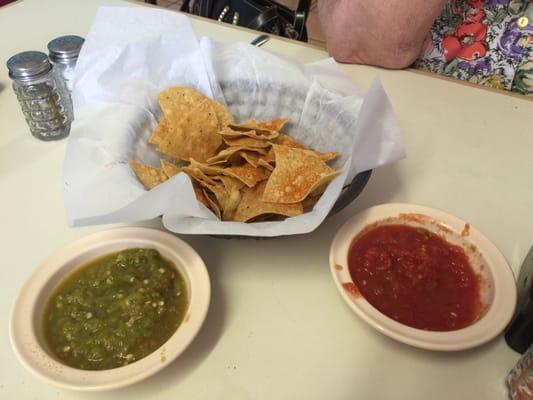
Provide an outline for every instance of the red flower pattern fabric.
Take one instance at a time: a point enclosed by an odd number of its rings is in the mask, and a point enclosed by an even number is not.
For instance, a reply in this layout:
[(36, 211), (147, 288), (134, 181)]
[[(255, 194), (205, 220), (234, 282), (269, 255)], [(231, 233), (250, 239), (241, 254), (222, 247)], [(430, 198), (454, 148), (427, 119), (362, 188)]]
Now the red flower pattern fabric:
[(433, 25), (424, 53), (413, 65), (418, 68), (501, 89), (513, 90), (528, 95), (533, 95), (533, 0), (452, 0), (445, 8), (442, 14)]

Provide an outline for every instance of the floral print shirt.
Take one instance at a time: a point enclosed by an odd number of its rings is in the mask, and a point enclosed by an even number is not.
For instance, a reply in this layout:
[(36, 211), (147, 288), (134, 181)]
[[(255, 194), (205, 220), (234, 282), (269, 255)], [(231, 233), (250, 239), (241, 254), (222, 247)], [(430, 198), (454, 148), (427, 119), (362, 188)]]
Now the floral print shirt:
[(450, 0), (441, 15), (435, 22), (432, 28), (422, 55), (415, 63), (415, 67), (500, 89), (510, 90), (533, 96), (533, 0)]

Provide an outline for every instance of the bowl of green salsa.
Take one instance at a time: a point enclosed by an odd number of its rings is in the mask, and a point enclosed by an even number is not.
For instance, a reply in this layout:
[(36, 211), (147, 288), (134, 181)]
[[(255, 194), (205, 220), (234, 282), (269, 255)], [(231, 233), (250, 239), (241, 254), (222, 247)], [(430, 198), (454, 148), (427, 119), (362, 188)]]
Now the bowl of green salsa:
[(38, 376), (55, 385), (69, 389), (92, 391), (113, 389), (136, 382), (153, 374), (175, 359), (191, 342), (199, 330), (206, 316), (210, 297), (210, 285), (207, 270), (199, 255), (186, 243), (169, 233), (145, 228), (120, 228), (89, 235), (57, 251), (42, 262), (22, 287), (13, 307), (10, 324), (11, 343), (20, 361)]

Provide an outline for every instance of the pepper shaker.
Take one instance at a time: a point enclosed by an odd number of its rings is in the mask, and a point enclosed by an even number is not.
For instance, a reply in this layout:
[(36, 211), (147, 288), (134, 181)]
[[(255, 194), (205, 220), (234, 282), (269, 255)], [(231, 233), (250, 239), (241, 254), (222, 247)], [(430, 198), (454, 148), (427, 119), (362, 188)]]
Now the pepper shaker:
[(68, 136), (73, 118), (72, 105), (69, 94), (63, 81), (53, 72), (53, 67), (45, 53), (34, 51), (26, 51), (15, 55), (6, 62), (10, 77), (13, 81), (12, 86), (33, 136), (41, 140), (49, 141), (61, 139)]
[(84, 38), (73, 35), (68, 35), (66, 36), (62, 36), (52, 40), (48, 44), (49, 57), (57, 73), (64, 79), (67, 88), (70, 93), (72, 91), (74, 74), (74, 70), (78, 57), (79, 53), (84, 42)]

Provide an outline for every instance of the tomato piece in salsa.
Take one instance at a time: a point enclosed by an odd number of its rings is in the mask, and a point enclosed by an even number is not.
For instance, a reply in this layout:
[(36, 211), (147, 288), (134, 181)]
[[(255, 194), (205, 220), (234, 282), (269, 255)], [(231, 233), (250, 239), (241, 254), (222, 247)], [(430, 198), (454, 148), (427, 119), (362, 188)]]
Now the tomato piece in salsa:
[(467, 255), (461, 247), (450, 243), (438, 235), (426, 229), (397, 224), (376, 226), (367, 230), (354, 239), (350, 247), (348, 257), (349, 270), (353, 281), (365, 299), (382, 313), (407, 326), (430, 331), (450, 331), (464, 328), (472, 323), (478, 318), (481, 308), (479, 279), (471, 266)]

